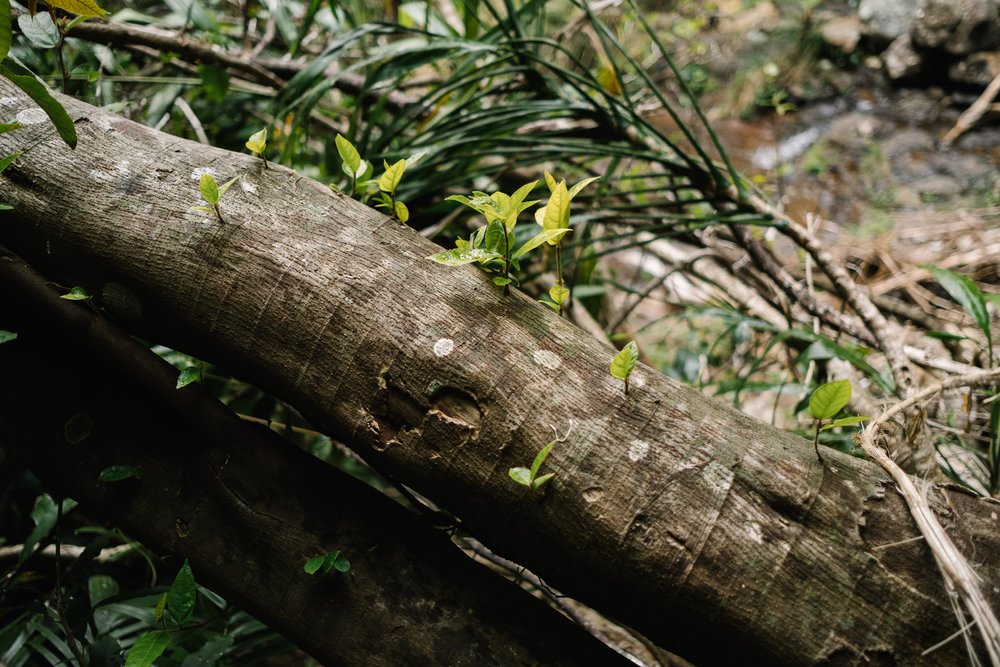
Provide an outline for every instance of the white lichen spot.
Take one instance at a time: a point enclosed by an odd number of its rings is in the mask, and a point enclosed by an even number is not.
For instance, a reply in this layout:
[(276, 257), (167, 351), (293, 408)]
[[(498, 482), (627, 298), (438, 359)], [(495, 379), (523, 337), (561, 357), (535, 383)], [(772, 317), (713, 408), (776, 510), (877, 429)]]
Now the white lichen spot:
[(210, 167), (197, 167), (192, 170), (190, 177), (192, 181), (199, 181), (202, 175), (206, 173), (210, 174), (218, 181), (218, 176), (214, 169)]
[(628, 458), (633, 462), (637, 462), (647, 456), (650, 446), (649, 442), (641, 440), (634, 440), (629, 447)]
[(18, 112), (15, 117), (16, 121), (24, 125), (30, 125), (45, 122), (48, 120), (47, 114), (41, 109), (37, 107), (31, 107)]
[(435, 342), (433, 349), (435, 355), (440, 358), (450, 355), (454, 348), (454, 340), (447, 338), (441, 338)]
[(245, 192), (251, 194), (257, 194), (258, 190), (257, 185), (246, 180), (241, 178), (239, 182), (241, 189)]
[(764, 543), (762, 530), (760, 525), (756, 522), (752, 521), (749, 522), (747, 530), (749, 539), (758, 544), (762, 544)]
[(593, 503), (599, 501), (604, 495), (604, 490), (600, 487), (589, 487), (583, 491), (582, 496), (587, 503)]
[(114, 179), (112, 179), (111, 175), (96, 169), (93, 169), (88, 171), (88, 178), (94, 182), (103, 183), (107, 183)]
[(636, 388), (644, 387), (646, 383), (645, 377), (642, 373), (638, 372), (634, 372), (630, 377), (629, 381), (632, 386)]
[(533, 354), (533, 359), (535, 363), (549, 370), (557, 370), (561, 365), (561, 359), (553, 352), (545, 350), (536, 350)]

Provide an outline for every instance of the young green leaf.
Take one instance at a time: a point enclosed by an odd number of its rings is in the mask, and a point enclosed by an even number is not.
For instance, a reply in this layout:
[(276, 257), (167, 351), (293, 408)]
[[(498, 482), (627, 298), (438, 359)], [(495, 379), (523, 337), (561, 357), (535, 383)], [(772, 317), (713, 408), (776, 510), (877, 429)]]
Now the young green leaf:
[(538, 471), (553, 448), (557, 441), (553, 440), (546, 445), (536, 456), (530, 468), (530, 479), (533, 480), (536, 478)]
[(22, 124), (18, 122), (12, 122), (8, 123), (0, 123), (0, 134), (4, 134), (13, 131), (22, 127)]
[(493, 278), (492, 281), (495, 285), (500, 286), (505, 286), (513, 283), (514, 281), (512, 278), (499, 276)]
[(409, 213), (408, 208), (402, 201), (397, 201), (395, 204), (395, 214), (397, 219), (402, 223), (406, 223), (409, 218)]
[(929, 265), (923, 265), (952, 298), (961, 305), (976, 323), (984, 334), (991, 356), (992, 354), (992, 338), (990, 326), (990, 319), (984, 296), (978, 285), (965, 275)]
[(258, 155), (263, 155), (266, 149), (267, 141), (267, 129), (265, 128), (253, 134), (245, 144), (250, 151)]
[(154, 609), (154, 622), (159, 623), (161, 622), (166, 609), (168, 593), (164, 593), (159, 599)]
[(562, 286), (556, 285), (549, 289), (549, 295), (550, 297), (556, 305), (561, 305), (570, 297), (570, 290)]
[(547, 242), (553, 244), (557, 242), (564, 235), (572, 230), (568, 228), (558, 228), (556, 229), (546, 229), (533, 237), (511, 255), (511, 259), (517, 259), (530, 251)]
[(635, 341), (631, 341), (615, 355), (610, 367), (610, 372), (613, 377), (617, 379), (627, 380), (636, 367), (638, 360), (638, 349)]
[(823, 426), (820, 430), (823, 431), (845, 426), (850, 426), (870, 420), (872, 418), (865, 416), (851, 416), (835, 420), (832, 422)]
[(809, 400), (808, 409), (814, 418), (823, 420), (832, 418), (849, 403), (852, 395), (852, 386), (850, 380), (844, 379), (836, 381), (829, 382), (819, 386), (813, 393)]
[(321, 555), (312, 558), (307, 561), (304, 567), (304, 571), (309, 574), (315, 574), (323, 565), (325, 561), (325, 555)]
[(348, 559), (338, 553), (333, 560), (333, 566), (338, 572), (345, 573), (349, 571), (350, 567), (350, 563)]
[(595, 176), (583, 180), (574, 185), (572, 188), (570, 188), (568, 193), (570, 200), (574, 199), (577, 194), (584, 188), (592, 183), (596, 181), (600, 178)]
[(530, 472), (528, 468), (521, 467), (509, 468), (508, 473), (511, 479), (512, 479), (519, 484), (530, 488), (532, 483)]
[[(568, 228), (570, 213), (570, 198), (565, 181), (560, 181), (552, 192), (550, 197), (544, 209), (540, 209), (536, 216), (536, 220), (544, 230), (550, 230)], [(555, 245), (559, 240), (548, 240), (551, 245)]]
[(88, 300), (92, 298), (82, 287), (76, 286), (71, 289), (68, 293), (61, 296), (60, 298), (73, 301), (79, 301)]
[(548, 473), (532, 480), (531, 487), (533, 490), (537, 490), (541, 488), (552, 479), (555, 475), (555, 473)]
[(196, 598), (196, 588), (194, 576), (189, 563), (185, 560), (170, 588), (167, 595), (167, 608), (171, 616), (178, 625), (183, 625), (190, 617), (194, 609)]
[(157, 630), (145, 634), (138, 638), (128, 653), (125, 663), (125, 667), (151, 667), (156, 659), (164, 652), (171, 642), (171, 634), (164, 630)]
[(202, 379), (202, 374), (200, 368), (196, 366), (188, 366), (179, 373), (176, 388), (179, 389), (196, 382), (200, 382)]
[(199, 187), (202, 198), (211, 205), (217, 205), (220, 199), (220, 191), (218, 185), (211, 173), (206, 172), (201, 175), (199, 182)]
[(17, 333), (4, 330), (0, 330), (0, 344), (12, 341), (18, 337)]
[(337, 133), (335, 140), (338, 152), (345, 167), (344, 171), (348, 176), (357, 177), (363, 170), (363, 162), (359, 153), (352, 143), (341, 135)]
[(108, 482), (120, 481), (132, 478), (139, 478), (139, 471), (135, 466), (129, 465), (118, 464), (109, 466), (100, 472), (98, 477), (99, 481)]
[(228, 181), (218, 188), (218, 198), (221, 199), (225, 195), (228, 190), (239, 178), (239, 176), (236, 176)]
[(0, 173), (2, 173), (22, 154), (18, 153), (14, 153), (0, 159)]
[(406, 160), (400, 160), (391, 166), (384, 160), (385, 173), (379, 178), (378, 185), (380, 190), (393, 195), (399, 184), (407, 166)]
[(458, 266), (478, 262), (482, 263), (495, 259), (499, 259), (504, 256), (497, 252), (489, 252), (480, 248), (456, 248), (449, 250), (440, 252), (427, 258), (438, 263), (448, 266)]
[(31, 42), (32, 46), (41, 49), (49, 49), (54, 48), (58, 45), (60, 38), (59, 30), (48, 13), (34, 15), (22, 14), (17, 17), (17, 23), (23, 35)]

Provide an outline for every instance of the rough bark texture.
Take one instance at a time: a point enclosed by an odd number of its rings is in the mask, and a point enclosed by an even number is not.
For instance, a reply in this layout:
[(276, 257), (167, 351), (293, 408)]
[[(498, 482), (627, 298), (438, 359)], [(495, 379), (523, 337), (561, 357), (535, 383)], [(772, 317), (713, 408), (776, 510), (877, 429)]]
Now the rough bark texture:
[[(83, 284), (128, 326), (235, 369), (297, 406), (317, 424), (360, 451), (369, 461), (460, 515), (487, 545), (538, 572), (553, 585), (638, 629), (665, 647), (703, 664), (911, 664), (962, 661), (964, 647), (955, 640), (924, 659), (919, 653), (957, 628), (931, 556), (919, 540), (888, 546), (915, 536), (913, 521), (885, 475), (872, 464), (830, 452), (821, 466), (807, 441), (740, 414), (643, 366), (636, 371), (628, 397), (607, 372), (613, 352), (518, 292), (506, 297), (474, 268), (448, 269), (424, 259), (439, 249), (412, 231), (308, 179), (251, 158), (193, 144), (67, 101), (79, 123), (80, 144), (75, 154), (61, 145), (45, 122), (0, 137), (0, 151), (23, 153), (0, 182), (0, 199), (15, 204), (18, 218), (0, 224), (0, 241), (58, 273), (65, 284)], [(951, 489), (930, 489), (956, 540), (980, 566), (989, 590), (1000, 581), (1000, 545), (995, 506)], [(525, 464), (573, 420), (570, 439), (556, 446), (544, 469), (557, 474), (543, 494), (520, 489), (507, 478), (507, 468)], [(197, 169), (208, 167), (221, 179), (242, 177), (221, 203), (225, 224), (189, 208), (198, 203)], [(1, 83), (0, 116), (9, 119), (31, 103)]]
[[(151, 547), (188, 558), (198, 578), (290, 638), (326, 665), (629, 664), (560, 613), (462, 555), (447, 537), (374, 489), (287, 444), (268, 429), (243, 422), (198, 386), (175, 389), (176, 370), (104, 322), (85, 305), (63, 301), (37, 277), (0, 250), (0, 287), (5, 296), (0, 327), (19, 329), (19, 339), (0, 346), (0, 449), (3, 459), (21, 459), (50, 487), (105, 516)], [(349, 573), (311, 576), (302, 571), (307, 559), (339, 548), (351, 562)], [(142, 478), (113, 484), (97, 482), (100, 471), (112, 464), (135, 464)], [(82, 442), (67, 443), (63, 425), (81, 414), (91, 421), (90, 433)]]

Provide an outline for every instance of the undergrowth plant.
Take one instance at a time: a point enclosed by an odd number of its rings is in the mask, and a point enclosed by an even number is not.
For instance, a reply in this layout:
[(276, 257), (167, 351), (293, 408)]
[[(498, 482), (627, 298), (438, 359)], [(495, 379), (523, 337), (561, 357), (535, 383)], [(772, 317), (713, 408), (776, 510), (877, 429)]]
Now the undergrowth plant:
[[(815, 421), (813, 443), (817, 457), (822, 463), (823, 459), (819, 449), (819, 437), (821, 432), (840, 427), (858, 424), (871, 418), (862, 416), (844, 416), (834, 419), (847, 405), (851, 400), (853, 389), (850, 379), (843, 379), (823, 384), (816, 388), (808, 401), (808, 409)], [(824, 422), (833, 419), (828, 423)]]
[(268, 164), (265, 154), (267, 143), (267, 129), (265, 128), (254, 133), (246, 142), (245, 146), (254, 154), (258, 156), (263, 160), (265, 170)]
[(192, 210), (198, 210), (215, 214), (220, 223), (225, 223), (219, 207), (219, 203), (230, 187), (238, 180), (238, 176), (231, 179), (220, 187), (210, 173), (206, 172), (201, 175), (199, 182), (199, 189), (202, 197), (211, 207), (199, 205), (192, 207)]
[(558, 438), (548, 443), (536, 456), (531, 464), (530, 468), (520, 467), (514, 467), (509, 469), (508, 473), (510, 478), (517, 483), (534, 491), (540, 490), (543, 487), (555, 476), (555, 473), (549, 473), (539, 476), (538, 472), (554, 446), (558, 440)]
[(520, 270), (520, 260), (525, 254), (547, 242), (556, 241), (571, 230), (567, 227), (555, 227), (545, 228), (514, 251), (518, 218), (521, 213), (538, 203), (537, 200), (524, 201), (537, 184), (535, 180), (523, 186), (510, 195), (498, 191), (491, 194), (475, 191), (468, 197), (461, 195), (452, 195), (446, 200), (457, 202), (471, 208), (484, 216), (486, 224), (475, 231), (468, 240), (457, 239), (456, 248), (431, 255), (428, 259), (449, 266), (477, 263), (489, 273), (499, 274), (492, 279), (497, 286), (503, 286), (506, 293), (512, 283), (519, 284), (511, 272)]
[[(545, 171), (544, 176), (550, 191), (550, 197), (544, 208), (535, 211), (535, 221), (545, 230), (570, 229), (570, 205), (573, 199), (583, 188), (600, 178), (591, 176), (568, 188), (565, 179), (557, 182), (549, 172)], [(547, 292), (552, 302), (542, 301), (563, 315), (564, 305), (570, 295), (570, 290), (564, 286), (561, 242), (564, 235), (560, 234), (546, 241), (547, 245), (554, 247), (556, 259), (556, 284)]]
[(613, 378), (624, 380), (624, 391), (627, 396), (629, 392), (629, 379), (636, 367), (638, 362), (638, 348), (635, 341), (630, 341), (615, 355), (610, 366), (610, 373)]

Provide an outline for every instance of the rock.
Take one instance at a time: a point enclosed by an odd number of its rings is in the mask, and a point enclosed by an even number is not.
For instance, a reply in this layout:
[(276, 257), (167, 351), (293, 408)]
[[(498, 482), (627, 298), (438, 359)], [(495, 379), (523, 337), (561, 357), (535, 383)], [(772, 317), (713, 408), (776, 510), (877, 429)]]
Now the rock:
[(896, 94), (891, 103), (890, 113), (892, 117), (900, 122), (913, 126), (928, 126), (934, 124), (940, 119), (942, 112), (942, 104), (940, 99), (932, 95), (929, 90), (919, 89), (900, 89)]
[(909, 34), (903, 34), (896, 38), (881, 56), (890, 79), (897, 81), (916, 77), (923, 69), (923, 56), (913, 48)]
[(824, 22), (820, 27), (820, 34), (825, 43), (835, 47), (845, 54), (850, 54), (856, 49), (861, 37), (861, 23), (857, 16), (849, 15), (847, 16), (835, 16)]
[(897, 160), (905, 157), (914, 152), (921, 152), (932, 151), (935, 147), (935, 141), (932, 133), (916, 128), (906, 128), (893, 132), (883, 143), (883, 150), (887, 158), (891, 160)]
[(887, 44), (910, 31), (915, 14), (923, 4), (925, 0), (861, 0), (858, 9), (858, 16), (862, 23), (862, 31), (865, 36), (882, 44)]
[(969, 54), (966, 58), (953, 64), (948, 71), (949, 78), (956, 82), (985, 87), (1000, 74), (1000, 51), (984, 51)]
[(923, 196), (944, 197), (961, 194), (963, 189), (960, 183), (953, 178), (941, 175), (933, 175), (919, 180), (911, 185), (912, 188)]
[(922, 8), (918, 10), (910, 32), (914, 46), (922, 48), (941, 48), (954, 55), (962, 55), (976, 51), (988, 50), (1000, 45), (1000, 30), (998, 24), (1000, 13), (996, 0), (926, 0)]

